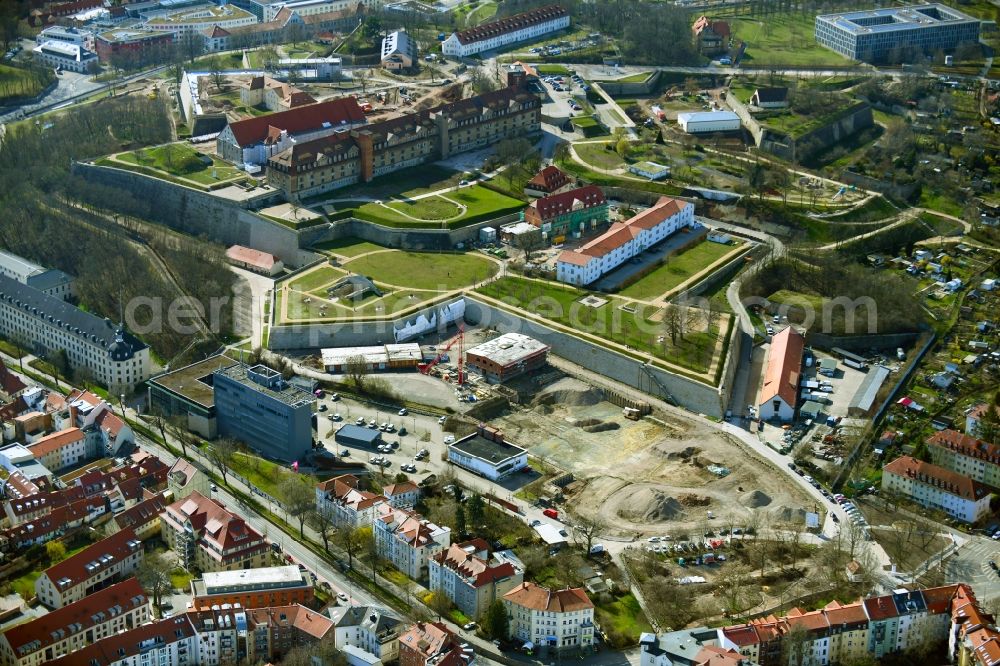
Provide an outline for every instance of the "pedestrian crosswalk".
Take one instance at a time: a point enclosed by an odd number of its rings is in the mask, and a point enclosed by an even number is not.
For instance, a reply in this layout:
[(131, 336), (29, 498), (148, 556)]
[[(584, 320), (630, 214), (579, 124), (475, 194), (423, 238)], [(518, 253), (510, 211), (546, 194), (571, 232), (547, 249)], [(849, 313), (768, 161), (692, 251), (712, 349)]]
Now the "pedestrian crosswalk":
[(948, 559), (945, 566), (945, 576), (947, 582), (964, 582), (971, 583), (977, 594), (982, 598), (987, 598), (1000, 595), (1000, 575), (990, 567), (989, 560), (995, 560), (1000, 566), (1000, 543), (987, 539), (974, 537), (962, 546), (956, 555)]

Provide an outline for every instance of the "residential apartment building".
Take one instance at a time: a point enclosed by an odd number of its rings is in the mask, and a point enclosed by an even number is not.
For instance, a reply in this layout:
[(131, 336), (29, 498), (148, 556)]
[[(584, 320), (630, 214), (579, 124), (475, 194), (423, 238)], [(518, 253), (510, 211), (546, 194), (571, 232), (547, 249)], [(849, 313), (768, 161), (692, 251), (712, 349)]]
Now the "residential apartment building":
[(121, 456), (130, 453), (135, 444), (135, 433), (114, 410), (113, 406), (107, 401), (88, 391), (73, 390), (67, 395), (61, 407), (52, 413), (53, 427), (60, 429), (75, 427), (81, 429), (86, 435), (88, 447), (95, 447), (94, 455), (109, 456)]
[(247, 614), (243, 609), (216, 609), (214, 610), (192, 610), (185, 614), (196, 634), (196, 649), (193, 655), (195, 664), (200, 665), (223, 666), (242, 663), (245, 659), (252, 663), (257, 663), (257, 659), (248, 659), (253, 647), (250, 637)]
[(97, 452), (95, 447), (89, 446), (83, 431), (76, 427), (72, 427), (47, 435), (27, 446), (37, 461), (53, 472), (58, 472), (68, 467), (78, 465), (94, 457)]
[(1000, 416), (1000, 406), (994, 405), (992, 406), (988, 403), (979, 403), (970, 409), (966, 415), (965, 434), (981, 438), (980, 423), (991, 407), (999, 418)]
[(322, 138), (298, 142), (280, 151), (270, 151), (267, 166), (267, 182), (290, 198), (310, 196), (376, 178), (405, 168), (440, 160), (453, 155), (484, 147), (500, 140), (539, 132), (541, 103), (537, 96), (523, 88), (510, 87), (496, 91), (346, 131), (328, 132)]
[(262, 455), (272, 459), (291, 462), (301, 460), (312, 447), (311, 419), (315, 405), (315, 396), (285, 381), (280, 373), (262, 365), (250, 367), (240, 364), (216, 371), (213, 376), (213, 381), (218, 432), (220, 436), (237, 439)]
[(47, 663), (48, 666), (197, 666), (197, 635), (186, 615), (174, 617), (152, 621), (127, 631), (98, 640), (77, 651)]
[(609, 219), (609, 210), (608, 203), (601, 189), (593, 184), (543, 197), (532, 201), (524, 211), (524, 220), (541, 230), (544, 239), (557, 244), (569, 237), (577, 238), (586, 235), (607, 224)]
[(399, 641), (399, 666), (467, 666), (474, 661), (474, 649), (468, 644), (461, 641), (441, 623), (417, 622), (401, 635)]
[(248, 609), (246, 613), (247, 627), (247, 658), (249, 663), (278, 662), (290, 651), (296, 648), (312, 645), (324, 639), (333, 629), (333, 623), (327, 616), (298, 604), (290, 605)]
[(526, 184), (524, 189), (524, 193), (530, 196), (541, 197), (547, 196), (570, 188), (573, 182), (569, 176), (553, 165), (548, 165), (535, 174)]
[(251, 77), (250, 81), (240, 86), (240, 101), (247, 106), (262, 106), (272, 112), (281, 112), (318, 102), (310, 95), (287, 83), (277, 80), (265, 75)]
[(140, 584), (135, 578), (129, 578), (78, 601), (6, 630), (0, 637), (0, 665), (5, 666), (37, 666), (75, 652), (94, 642), (138, 627), (150, 619), (149, 604)]
[(717, 633), (715, 629), (701, 628), (693, 628), (663, 634), (643, 633), (639, 637), (640, 657), (640, 666), (687, 666), (691, 664), (698, 666), (758, 666), (755, 662), (730, 648), (722, 648), (717, 645)]
[(24, 258), (5, 251), (0, 250), (0, 274), (54, 297), (67, 301), (73, 294), (74, 277), (56, 269), (47, 269)]
[[(616, 222), (604, 233), (574, 250), (563, 251), (558, 255), (556, 276), (559, 281), (576, 285), (585, 285), (591, 283), (620, 265), (677, 232), (695, 228), (694, 206), (687, 202), (662, 196), (653, 206), (623, 222)], [(572, 193), (568, 192), (555, 196), (564, 197)], [(525, 219), (531, 221), (526, 210)]]
[(702, 14), (692, 25), (692, 34), (696, 50), (703, 55), (710, 56), (723, 54), (728, 51), (731, 32), (730, 26), (727, 21), (712, 20)]
[(229, 123), (216, 139), (217, 152), (223, 159), (236, 164), (263, 165), (270, 158), (289, 149), (294, 145), (302, 145), (316, 139), (333, 134), (339, 130), (349, 130), (366, 124), (365, 115), (353, 97), (345, 97), (293, 108), (282, 112), (247, 119)]
[(382, 67), (388, 70), (402, 70), (412, 67), (417, 57), (417, 45), (404, 30), (398, 30), (390, 33), (382, 40), (381, 47), (380, 62)]
[(974, 523), (989, 514), (990, 491), (988, 487), (979, 482), (948, 469), (907, 456), (903, 456), (883, 466), (882, 492), (895, 493), (925, 507), (942, 511), (952, 517), (967, 523)]
[(367, 606), (335, 606), (328, 609), (334, 626), (335, 648), (342, 650), (348, 646), (359, 649), (383, 663), (388, 663), (399, 659), (399, 636), (404, 627), (402, 621), (382, 608)]
[(949, 655), (953, 663), (963, 666), (997, 666), (1000, 662), (1000, 634), (994, 618), (982, 610), (970, 586), (961, 583), (950, 604), (951, 621), (949, 628)]
[(594, 642), (594, 606), (582, 588), (569, 588), (553, 591), (532, 582), (523, 582), (502, 596), (508, 612), (509, 624), (509, 638), (524, 643), (531, 643), (536, 646), (546, 645), (555, 651), (578, 650), (584, 651), (592, 649)]
[(932, 463), (982, 483), (996, 490), (1000, 488), (1000, 446), (994, 445), (951, 429), (947, 429), (934, 433), (927, 441), (928, 449)]
[[(271, 21), (278, 17), (282, 9), (304, 18), (336, 12), (379, 9), (383, 6), (381, 0), (274, 0), (270, 2), (266, 0), (249, 0), (249, 1), (262, 6), (262, 21)], [(241, 2), (247, 2), (248, 0), (241, 0)]]
[(197, 610), (221, 606), (225, 604), (245, 608), (255, 608), (285, 606), (296, 604), (311, 604), (314, 598), (314, 588), (306, 573), (295, 565), (203, 573), (202, 578), (191, 581), (193, 608)]
[(217, 502), (194, 491), (190, 496), (167, 506), (161, 516), (161, 526), (163, 537), (168, 546), (179, 555), (182, 565), (186, 568), (196, 567), (204, 572), (226, 571), (262, 567), (269, 551), (266, 540), (245, 522), (243, 518), (230, 512)]
[(182, 499), (194, 492), (198, 492), (204, 496), (209, 496), (212, 482), (206, 473), (200, 471), (190, 462), (179, 457), (169, 468), (167, 476), (167, 485), (173, 496), (174, 500)]
[(395, 508), (412, 508), (419, 500), (421, 496), (421, 491), (418, 485), (410, 481), (405, 481), (384, 486), (381, 493), (389, 505)]
[(359, 479), (352, 475), (341, 475), (318, 483), (316, 490), (316, 502), (317, 510), (325, 515), (330, 516), (337, 526), (355, 528), (374, 524), (379, 507), (386, 503), (386, 497), (359, 489)]
[(49, 608), (60, 608), (83, 599), (97, 591), (110, 586), (134, 574), (143, 560), (142, 543), (131, 529), (124, 529), (111, 536), (99, 541), (45, 570), (35, 582), (35, 592), (39, 600)]
[(65, 351), (71, 368), (87, 370), (94, 379), (104, 385), (113, 394), (128, 392), (150, 376), (149, 348), (120, 326), (77, 308), (61, 299), (21, 283), (4, 275), (0, 275), (0, 336), (26, 341), (33, 353), (46, 354)]
[(458, 544), (453, 544), (446, 550), (437, 553), (429, 560), (429, 590), (443, 594), (466, 616), (478, 620), (483, 617), (490, 605), (523, 582), (523, 570), (518, 569), (510, 561), (492, 558), (489, 551), (489, 545), (480, 538)]
[(437, 553), (448, 548), (450, 544), (451, 528), (436, 525), (407, 510), (394, 508), (387, 504), (379, 505), (373, 525), (376, 548), (379, 557), (386, 560), (414, 581), (421, 581), (427, 578), (429, 560)]
[(247, 26), (251, 26), (258, 23), (258, 19), (251, 13), (232, 4), (225, 4), (216, 6), (210, 5), (184, 9), (174, 12), (152, 17), (145, 21), (144, 26), (147, 30), (172, 33), (182, 37), (185, 33), (194, 32), (199, 33), (205, 30), (217, 27), (226, 30)]
[(135, 534), (137, 539), (144, 540), (159, 534), (161, 530), (161, 521), (160, 516), (165, 508), (169, 503), (163, 493), (156, 493), (151, 496), (128, 508), (116, 514), (113, 520), (108, 523), (107, 532), (116, 533), (120, 530), (132, 530)]
[(487, 51), (491, 51), (520, 42), (535, 40), (552, 33), (570, 27), (570, 16), (568, 10), (559, 5), (550, 5), (486, 23), (469, 29), (454, 33), (441, 43), (441, 47), (443, 55), (463, 58)]

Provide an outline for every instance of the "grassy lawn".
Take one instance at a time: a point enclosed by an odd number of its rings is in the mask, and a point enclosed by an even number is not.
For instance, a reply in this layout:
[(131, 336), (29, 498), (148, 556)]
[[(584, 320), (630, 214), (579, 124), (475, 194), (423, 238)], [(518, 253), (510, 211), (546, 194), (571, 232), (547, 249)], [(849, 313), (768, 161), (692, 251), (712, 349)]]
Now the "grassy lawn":
[(238, 177), (242, 174), (239, 170), (211, 156), (201, 154), (189, 146), (178, 143), (130, 152), (122, 153), (115, 156), (118, 161), (154, 169), (170, 175), (188, 179), (204, 185), (208, 185)]
[(852, 61), (817, 44), (814, 37), (814, 14), (801, 14), (797, 13), (777, 14), (761, 19), (743, 17), (737, 18), (727, 17), (736, 40), (743, 39), (748, 43), (747, 53), (743, 61), (747, 65), (759, 66), (765, 65), (838, 66), (851, 65)]
[(595, 167), (608, 170), (624, 167), (626, 162), (613, 150), (605, 149), (610, 143), (576, 143), (573, 147), (580, 159)]
[(43, 67), (35, 69), (29, 69), (4, 65), (0, 65), (0, 101), (18, 98), (30, 98), (36, 96), (56, 78), (51, 67)]
[(5, 339), (0, 338), (0, 352), (12, 358), (19, 359), (24, 355), (17, 346)]
[(497, 4), (493, 3), (485, 3), (469, 13), (466, 19), (466, 25), (470, 27), (478, 25), (494, 17), (498, 8)]
[(413, 289), (448, 290), (469, 286), (496, 274), (499, 266), (477, 254), (431, 253), (396, 251), (388, 251), (358, 258), (345, 264), (349, 270), (386, 284), (404, 285)]
[(281, 474), (285, 470), (284, 466), (275, 463), (243, 452), (237, 452), (234, 456), (231, 466), (231, 470), (242, 476), (253, 486), (265, 492), (273, 497), (277, 497), (277, 487)]
[(608, 132), (598, 121), (590, 117), (585, 116), (572, 118), (572, 124), (582, 132), (587, 137), (607, 136)]
[(170, 572), (171, 585), (174, 589), (185, 590), (190, 590), (190, 584), (193, 578), (193, 575), (181, 568), (177, 568)]
[(635, 597), (630, 593), (610, 603), (595, 607), (595, 620), (605, 632), (612, 630), (619, 635), (629, 644), (637, 644), (640, 633), (653, 631), (644, 615)]
[(725, 256), (737, 250), (741, 245), (725, 245), (705, 240), (698, 244), (668, 258), (666, 263), (623, 290), (621, 295), (642, 300), (650, 300), (658, 297), (682, 283), (698, 272)]
[(326, 242), (314, 246), (314, 249), (324, 252), (329, 252), (344, 257), (352, 257), (373, 251), (385, 249), (384, 247), (355, 237), (348, 237), (340, 239)]
[(796, 306), (808, 306), (812, 308), (814, 312), (821, 312), (823, 308), (823, 304), (824, 300), (822, 296), (807, 294), (788, 289), (784, 289), (773, 293), (768, 298), (771, 302)]
[(35, 582), (40, 576), (42, 571), (38, 570), (34, 570), (11, 581), (12, 590), (21, 596), (26, 601), (35, 596)]
[(596, 295), (607, 300), (606, 304), (593, 308), (577, 302), (592, 292), (553, 283), (508, 276), (479, 288), (479, 292), (502, 301), (515, 309), (529, 312), (579, 331), (627, 346), (641, 355), (651, 355), (696, 372), (705, 372), (711, 364), (714, 346), (719, 332), (716, 325), (711, 332), (689, 331), (673, 344), (661, 319), (661, 307), (639, 304), (602, 293)]
[(463, 173), (435, 165), (423, 165), (394, 172), (390, 176), (377, 179), (369, 183), (343, 188), (333, 193), (317, 197), (319, 201), (327, 199), (350, 199), (354, 197), (362, 199), (367, 197), (386, 200), (397, 197), (406, 198), (435, 191), (458, 184), (463, 177)]
[(569, 75), (569, 70), (565, 66), (556, 64), (544, 64), (537, 66), (536, 70), (541, 75)]
[(480, 185), (476, 185), (448, 193), (444, 196), (467, 207), (465, 217), (473, 217), (493, 213), (501, 215), (520, 210), (526, 206), (523, 201), (486, 188)]
[(303, 274), (292, 281), (289, 286), (297, 291), (309, 292), (319, 288), (327, 286), (346, 274), (344, 271), (328, 266), (324, 266)]
[(406, 217), (424, 221), (444, 221), (458, 217), (463, 214), (462, 210), (454, 203), (440, 196), (434, 196), (421, 199), (406, 201), (394, 201), (386, 203), (385, 205), (401, 213)]
[(920, 202), (919, 206), (955, 216), (961, 217), (963, 212), (961, 204), (956, 202), (949, 197), (935, 191), (927, 187), (921, 189)]
[(644, 72), (636, 74), (617, 79), (613, 80), (620, 83), (641, 83), (645, 81), (652, 74), (649, 72)]

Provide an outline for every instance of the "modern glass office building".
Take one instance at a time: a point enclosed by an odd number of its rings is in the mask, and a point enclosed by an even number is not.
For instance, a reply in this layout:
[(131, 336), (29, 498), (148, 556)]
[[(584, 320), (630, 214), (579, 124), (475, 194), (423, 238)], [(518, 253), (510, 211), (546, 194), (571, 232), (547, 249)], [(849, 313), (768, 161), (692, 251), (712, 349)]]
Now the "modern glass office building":
[(979, 42), (980, 21), (940, 3), (914, 6), (886, 8), (816, 16), (815, 22), (815, 37), (818, 43), (849, 58), (867, 62), (883, 62), (906, 57), (915, 51), (925, 54), (931, 54), (939, 50), (950, 51), (962, 44)]

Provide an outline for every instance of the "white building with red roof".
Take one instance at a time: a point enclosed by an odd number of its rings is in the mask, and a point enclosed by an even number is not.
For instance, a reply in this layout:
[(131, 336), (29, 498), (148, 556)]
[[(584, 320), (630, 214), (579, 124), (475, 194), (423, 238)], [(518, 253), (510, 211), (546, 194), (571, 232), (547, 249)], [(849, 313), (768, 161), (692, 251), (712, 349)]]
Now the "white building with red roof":
[(680, 200), (662, 196), (652, 207), (623, 222), (616, 222), (604, 233), (576, 249), (563, 251), (557, 259), (556, 277), (559, 281), (576, 285), (587, 285), (680, 230), (695, 228), (694, 204)]
[(391, 506), (399, 508), (413, 507), (421, 497), (421, 491), (418, 485), (410, 481), (405, 481), (384, 486), (382, 490), (383, 495)]
[(806, 339), (790, 325), (783, 330), (772, 336), (762, 383), (757, 400), (759, 418), (765, 420), (777, 418), (782, 421), (790, 421), (794, 416), (798, 400), (798, 391)]
[(45, 570), (35, 582), (35, 591), (39, 601), (50, 608), (59, 608), (80, 600), (129, 576), (138, 568), (143, 558), (142, 543), (131, 529), (124, 529), (109, 537), (95, 543)]
[(161, 516), (161, 528), (164, 540), (178, 555), (186, 568), (196, 567), (205, 572), (226, 571), (262, 567), (269, 550), (264, 537), (246, 523), (243, 518), (230, 512), (221, 504), (196, 492), (187, 497), (167, 506)]
[(217, 152), (224, 159), (232, 163), (262, 165), (271, 157), (299, 143), (328, 136), (336, 132), (364, 125), (366, 121), (364, 113), (353, 97), (344, 97), (303, 106), (281, 112), (232, 122), (217, 137)]
[(97, 641), (138, 627), (150, 619), (148, 599), (136, 578), (129, 578), (78, 601), (6, 630), (0, 637), (0, 664), (7, 666), (36, 666), (73, 653)]
[(462, 641), (442, 623), (417, 622), (399, 637), (399, 666), (467, 666), (474, 662), (474, 650), (469, 644)]
[(477, 620), (481, 619), (492, 603), (523, 582), (523, 572), (508, 559), (491, 557), (488, 544), (483, 539), (476, 539), (458, 544), (453, 544), (446, 550), (437, 553), (429, 560), (429, 590), (443, 594), (466, 616)]
[(443, 55), (464, 58), (475, 54), (498, 49), (515, 43), (539, 39), (545, 35), (570, 27), (570, 15), (567, 9), (559, 5), (550, 5), (496, 20), (478, 26), (454, 33), (441, 44)]
[(429, 560), (437, 553), (450, 547), (451, 528), (434, 524), (424, 519), (420, 515), (407, 510), (394, 508), (385, 503), (378, 507), (373, 526), (377, 553), (379, 557), (388, 561), (410, 578), (416, 581), (426, 580)]
[(65, 468), (79, 464), (94, 456), (97, 448), (92, 445), (88, 447), (88, 442), (83, 431), (78, 428), (73, 427), (47, 435), (27, 446), (37, 461), (53, 472), (57, 472)]
[(569, 650), (587, 650), (593, 647), (595, 630), (594, 621), (594, 605), (582, 588), (568, 588), (554, 591), (531, 582), (524, 582), (502, 596), (508, 611), (509, 623), (509, 638), (526, 644), (531, 643), (535, 646), (547, 646), (558, 651)]
[(273, 276), (281, 272), (284, 268), (283, 262), (273, 255), (259, 250), (238, 245), (234, 245), (227, 249), (226, 256), (230, 263), (244, 269), (269, 276)]
[(337, 526), (354, 528), (372, 525), (376, 517), (378, 508), (386, 503), (386, 497), (367, 491), (361, 490), (358, 477), (349, 474), (338, 476), (318, 483), (316, 489), (316, 505), (319, 512), (330, 517)]
[(608, 202), (601, 189), (593, 185), (588, 185), (583, 187), (567, 190), (546, 196), (532, 201), (524, 211), (524, 221), (540, 229), (544, 238), (552, 242), (561, 242), (564, 237), (577, 237), (592, 232), (608, 221), (609, 211)]
[(120, 666), (157, 665), (178, 666), (197, 663), (188, 656), (198, 652), (198, 636), (186, 614), (175, 617), (153, 621), (123, 632), (104, 638), (63, 657), (47, 662), (47, 666)]
[(884, 466), (881, 486), (883, 493), (894, 493), (926, 507), (943, 512), (954, 518), (971, 524), (990, 514), (990, 489), (981, 483), (954, 471), (907, 456), (901, 456)]
[(946, 429), (935, 433), (927, 439), (928, 450), (933, 463), (989, 486), (994, 489), (1000, 489), (1000, 446), (976, 438), (951, 429)]

